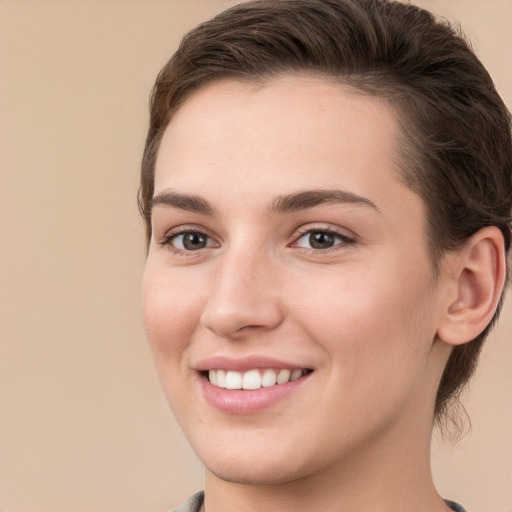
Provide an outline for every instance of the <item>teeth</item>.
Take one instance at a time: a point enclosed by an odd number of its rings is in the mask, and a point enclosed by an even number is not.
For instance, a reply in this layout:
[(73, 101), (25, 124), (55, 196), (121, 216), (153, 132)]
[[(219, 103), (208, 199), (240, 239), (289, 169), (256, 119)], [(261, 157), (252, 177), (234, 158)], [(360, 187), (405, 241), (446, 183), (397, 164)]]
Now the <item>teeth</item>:
[(272, 369), (268, 369), (264, 371), (262, 379), (262, 386), (265, 387), (269, 387), (275, 385), (277, 380), (276, 372)]
[(302, 370), (294, 370), (291, 374), (290, 380), (293, 381), (297, 379), (302, 376)]
[(242, 389), (242, 375), (240, 372), (232, 371), (228, 371), (226, 374), (225, 384), (227, 389)]
[(296, 380), (304, 374), (304, 371), (300, 369), (293, 370), (283, 369), (277, 371), (272, 369), (259, 370), (255, 369), (244, 372), (217, 370), (212, 369), (208, 371), (208, 377), (211, 384), (221, 388), (236, 390), (242, 389), (247, 390), (254, 390), (263, 387), (269, 387), (278, 384), (284, 384), (288, 382)]
[(226, 373), (224, 370), (220, 370), (214, 371), (216, 370), (210, 370), (215, 373), (216, 373), (216, 385), (219, 387), (226, 388)]
[(242, 388), (246, 390), (251, 390), (260, 388), (262, 384), (261, 376), (258, 370), (251, 370), (243, 374), (242, 383)]
[(277, 377), (277, 383), (279, 384), (283, 384), (289, 381), (290, 379), (291, 374), (290, 370), (288, 370), (284, 369), (280, 371)]

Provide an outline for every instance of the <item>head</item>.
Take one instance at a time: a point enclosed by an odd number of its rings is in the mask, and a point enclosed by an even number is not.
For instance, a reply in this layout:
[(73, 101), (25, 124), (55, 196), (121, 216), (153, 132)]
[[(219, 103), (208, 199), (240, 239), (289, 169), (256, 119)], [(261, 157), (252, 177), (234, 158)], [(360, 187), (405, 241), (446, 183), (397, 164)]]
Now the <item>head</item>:
[[(251, 2), (235, 6), (196, 28), (185, 37), (176, 53), (160, 72), (151, 96), (151, 119), (143, 160), (139, 205), (146, 223), (148, 240), (151, 236), (151, 213), (156, 158), (165, 129), (181, 105), (193, 94), (207, 85), (227, 78), (255, 84), (264, 84), (277, 77), (299, 73), (353, 88), (361, 94), (384, 99), (393, 110), (400, 128), (398, 165), (402, 182), (423, 199), (427, 214), (425, 233), (432, 267), (436, 276), (445, 253), (460, 250), (471, 236), (486, 226), (497, 226), (502, 232), (507, 252), (510, 245), (510, 214), (512, 203), (512, 148), (509, 113), (496, 91), (488, 74), (459, 32), (446, 22), (413, 5), (379, 0), (282, 0)], [(499, 306), (492, 320), (472, 341), (455, 346), (446, 365), (437, 394), (435, 409), (436, 419), (442, 419), (474, 371), (481, 347), (499, 312)]]

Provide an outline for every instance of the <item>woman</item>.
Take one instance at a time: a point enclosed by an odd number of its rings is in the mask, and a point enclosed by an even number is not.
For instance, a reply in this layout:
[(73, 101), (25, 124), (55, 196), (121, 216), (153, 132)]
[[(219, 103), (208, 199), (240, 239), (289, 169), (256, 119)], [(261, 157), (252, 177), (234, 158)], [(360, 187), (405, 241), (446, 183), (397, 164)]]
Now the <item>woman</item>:
[(150, 126), (143, 160), (140, 208), (146, 221), (149, 249), (144, 282), (144, 321), (164, 389), (177, 419), (206, 470), (205, 494), (200, 493), (176, 510), (217, 512), (233, 510), (440, 511), (464, 509), (438, 496), (430, 474), (429, 454), (432, 425), (448, 418), (449, 407), (474, 370), (480, 348), (499, 311), (507, 274), (506, 255), (510, 245), (512, 146), (509, 115), (484, 68), (455, 30), (414, 5), (374, 0), (283, 0), (242, 3), (191, 31), (159, 75), (152, 95)]

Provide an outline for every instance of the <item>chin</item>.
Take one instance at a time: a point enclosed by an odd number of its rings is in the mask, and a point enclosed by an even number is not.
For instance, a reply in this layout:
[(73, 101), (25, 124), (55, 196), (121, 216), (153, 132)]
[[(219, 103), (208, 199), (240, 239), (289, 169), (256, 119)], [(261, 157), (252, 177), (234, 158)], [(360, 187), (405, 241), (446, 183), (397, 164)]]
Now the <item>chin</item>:
[(224, 481), (241, 484), (260, 485), (272, 485), (288, 483), (306, 476), (311, 469), (312, 461), (308, 462), (306, 454), (301, 454), (296, 445), (290, 446), (285, 443), (275, 443), (249, 442), (243, 443), (232, 440), (230, 444), (216, 443), (210, 439), (209, 445), (193, 446), (196, 454), (209, 472)]
[(236, 462), (223, 461), (206, 466), (207, 470), (218, 478), (228, 482), (246, 485), (259, 486), (274, 485), (285, 484), (302, 478), (308, 474), (305, 468), (292, 468), (286, 461), (282, 462), (270, 461), (256, 464), (252, 461), (243, 458)]

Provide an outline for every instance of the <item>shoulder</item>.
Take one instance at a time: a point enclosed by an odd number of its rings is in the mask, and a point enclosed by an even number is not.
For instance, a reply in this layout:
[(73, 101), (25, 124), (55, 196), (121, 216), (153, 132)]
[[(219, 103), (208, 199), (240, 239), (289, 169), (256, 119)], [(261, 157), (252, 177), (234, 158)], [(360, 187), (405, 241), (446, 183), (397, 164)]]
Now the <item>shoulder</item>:
[[(173, 510), (172, 512), (199, 512), (204, 500), (204, 491), (199, 491)], [(460, 505), (452, 501), (445, 500), (446, 504), (455, 512), (466, 512), (464, 508)]]
[(446, 500), (445, 499), (446, 504), (455, 512), (466, 512), (466, 510), (460, 505), (452, 501)]
[(174, 508), (172, 512), (199, 512), (203, 502), (204, 498), (204, 492), (200, 491), (195, 494), (188, 499), (180, 505), (178, 507)]

